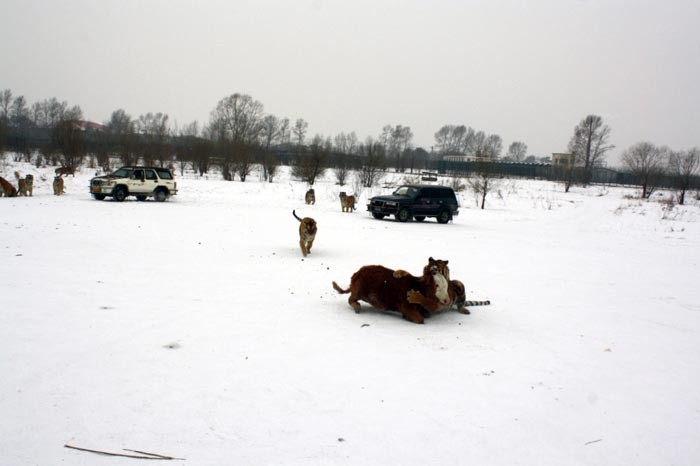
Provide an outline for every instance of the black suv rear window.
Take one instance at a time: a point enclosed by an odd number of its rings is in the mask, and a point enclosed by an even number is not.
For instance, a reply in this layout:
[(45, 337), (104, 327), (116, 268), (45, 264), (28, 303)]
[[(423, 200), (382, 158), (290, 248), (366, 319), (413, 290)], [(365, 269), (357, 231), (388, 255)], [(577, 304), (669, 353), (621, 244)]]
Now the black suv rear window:
[(402, 186), (395, 190), (393, 194), (395, 195), (399, 195), (414, 196), (416, 193), (416, 189), (412, 187), (408, 186)]

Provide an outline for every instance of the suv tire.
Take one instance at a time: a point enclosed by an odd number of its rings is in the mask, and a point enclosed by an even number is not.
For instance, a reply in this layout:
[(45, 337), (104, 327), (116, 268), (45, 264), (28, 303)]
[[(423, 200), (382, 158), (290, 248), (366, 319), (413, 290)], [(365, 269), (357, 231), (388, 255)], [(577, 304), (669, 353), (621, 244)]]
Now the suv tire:
[(168, 198), (166, 190), (162, 189), (159, 189), (155, 191), (154, 197), (157, 202), (163, 202)]
[(105, 199), (106, 195), (102, 194), (93, 194), (94, 199), (101, 201)]
[(410, 212), (409, 209), (405, 208), (401, 208), (397, 213), (396, 215), (396, 219), (400, 222), (406, 222), (412, 217)]
[(126, 188), (123, 186), (119, 186), (115, 188), (113, 199), (119, 202), (123, 202), (126, 198), (128, 194)]
[(448, 223), (451, 217), (450, 212), (446, 210), (441, 210), (438, 215), (437, 218), (438, 223), (444, 224)]

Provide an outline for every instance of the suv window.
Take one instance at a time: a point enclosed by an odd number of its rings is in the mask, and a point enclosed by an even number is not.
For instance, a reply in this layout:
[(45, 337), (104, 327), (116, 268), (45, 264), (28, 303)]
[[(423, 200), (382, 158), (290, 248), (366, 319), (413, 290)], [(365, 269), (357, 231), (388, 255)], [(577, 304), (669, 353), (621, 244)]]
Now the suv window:
[(160, 178), (166, 180), (171, 180), (174, 178), (173, 177), (169, 169), (156, 169)]
[(149, 180), (158, 180), (158, 178), (154, 170), (149, 170), (146, 170), (146, 179)]
[(128, 178), (133, 170), (129, 168), (120, 168), (120, 169), (116, 171), (109, 176), (111, 176), (119, 178)]
[(393, 194), (396, 195), (403, 195), (410, 196), (412, 197), (416, 195), (417, 191), (415, 188), (408, 186), (402, 186), (397, 189)]
[(434, 198), (445, 198), (452, 199), (454, 198), (452, 190), (441, 188), (430, 189), (431, 193), (431, 197)]

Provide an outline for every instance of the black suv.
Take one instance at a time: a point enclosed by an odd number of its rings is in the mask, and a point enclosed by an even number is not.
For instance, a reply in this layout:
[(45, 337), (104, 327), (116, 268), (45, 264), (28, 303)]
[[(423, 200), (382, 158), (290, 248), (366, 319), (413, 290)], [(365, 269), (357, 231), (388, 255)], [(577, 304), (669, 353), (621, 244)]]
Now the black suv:
[(428, 217), (435, 217), (439, 223), (446, 223), (451, 220), (453, 216), (458, 215), (458, 203), (453, 189), (449, 187), (429, 185), (402, 185), (390, 195), (372, 197), (366, 209), (378, 220), (388, 215), (394, 215), (398, 221), (405, 222), (412, 218), (419, 222)]

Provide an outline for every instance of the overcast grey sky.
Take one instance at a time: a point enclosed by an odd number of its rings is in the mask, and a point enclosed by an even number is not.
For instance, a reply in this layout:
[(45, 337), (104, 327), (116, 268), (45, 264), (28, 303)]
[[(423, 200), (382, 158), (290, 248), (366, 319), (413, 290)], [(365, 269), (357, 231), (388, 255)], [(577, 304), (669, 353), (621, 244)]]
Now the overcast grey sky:
[(531, 154), (542, 155), (565, 150), (575, 125), (588, 113), (600, 114), (612, 128), (613, 166), (622, 149), (642, 139), (681, 150), (700, 145), (700, 0), (461, 0), (233, 0), (229, 1), (143, 0), (100, 0), (80, 1), (0, 0), (0, 89), (8, 88), (32, 102), (53, 96), (81, 106), (86, 118), (103, 123), (115, 109), (123, 108), (134, 117), (147, 112), (164, 112), (181, 125), (194, 120), (207, 123), (210, 112), (221, 98), (236, 92), (247, 93), (263, 103), (267, 113), (309, 121), (309, 135), (356, 131), (360, 138), (378, 135), (385, 124), (411, 126), (415, 144), (430, 149), (434, 133), (444, 124), (464, 124), (503, 137), (504, 151), (513, 140), (525, 141)]

